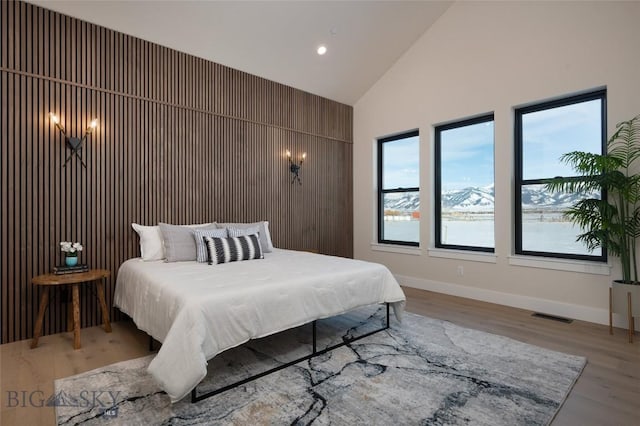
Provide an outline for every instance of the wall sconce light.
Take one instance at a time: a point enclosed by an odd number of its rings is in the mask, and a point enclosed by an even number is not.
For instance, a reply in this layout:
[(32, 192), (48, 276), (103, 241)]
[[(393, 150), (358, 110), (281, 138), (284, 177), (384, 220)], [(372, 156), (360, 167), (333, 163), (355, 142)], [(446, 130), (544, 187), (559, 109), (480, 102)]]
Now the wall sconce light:
[(73, 155), (76, 155), (80, 160), (82, 165), (86, 168), (86, 165), (79, 153), (82, 147), (82, 145), (90, 134), (94, 131), (97, 126), (98, 121), (97, 118), (92, 120), (86, 130), (82, 138), (71, 137), (67, 136), (65, 129), (60, 124), (59, 117), (55, 114), (50, 112), (49, 114), (50, 120), (58, 129), (64, 137), (67, 145), (72, 151), (66, 159), (63, 166), (64, 168)]
[(289, 169), (293, 176), (291, 183), (292, 184), (297, 180), (300, 185), (302, 184), (299, 176), (299, 172), (301, 167), (303, 163), (306, 158), (306, 152), (302, 154), (299, 163), (292, 162), (292, 156), (290, 151), (286, 149), (286, 155), (288, 159), (289, 163)]

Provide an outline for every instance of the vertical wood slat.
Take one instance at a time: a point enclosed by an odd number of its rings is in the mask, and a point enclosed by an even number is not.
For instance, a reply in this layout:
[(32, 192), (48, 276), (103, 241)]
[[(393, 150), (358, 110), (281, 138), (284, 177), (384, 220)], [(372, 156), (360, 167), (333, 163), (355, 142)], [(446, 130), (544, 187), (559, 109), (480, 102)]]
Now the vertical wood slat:
[[(2, 254), (1, 258), (0, 329), (2, 343), (30, 338), (39, 294), (30, 284), (32, 277), (49, 271), (63, 260), (57, 242), (70, 239), (83, 242), (86, 248), (80, 259), (93, 267), (112, 270), (112, 275), (105, 287), (107, 303), (111, 308), (118, 267), (124, 260), (138, 255), (138, 238), (130, 227), (131, 221), (151, 225), (160, 221), (183, 223), (269, 220), (274, 245), (285, 248), (318, 250), (328, 254), (352, 257), (352, 108), (252, 75), (87, 23), (24, 2), (4, 1), (0, 3), (0, 90), (2, 94), (0, 165)], [(86, 170), (75, 157), (63, 168), (69, 149), (49, 119), (49, 111), (58, 113), (70, 136), (81, 136), (91, 119), (98, 118), (100, 124), (81, 151)], [(63, 293), (51, 301), (44, 324), (45, 335), (66, 330), (66, 309)], [(101, 316), (93, 292), (81, 291), (81, 326), (98, 325)], [(292, 184), (285, 149), (289, 149), (297, 159), (305, 151), (309, 153), (301, 170), (302, 186)], [(113, 321), (124, 317), (117, 309), (110, 309)]]

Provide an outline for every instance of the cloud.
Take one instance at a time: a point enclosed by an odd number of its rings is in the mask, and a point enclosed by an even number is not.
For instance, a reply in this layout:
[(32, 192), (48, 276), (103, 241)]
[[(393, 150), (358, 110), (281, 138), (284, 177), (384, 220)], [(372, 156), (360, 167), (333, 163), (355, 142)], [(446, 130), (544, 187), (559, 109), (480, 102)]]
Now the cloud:
[(441, 180), (443, 190), (458, 189), (470, 186), (485, 186), (493, 183), (494, 177), (494, 122), (486, 122), (444, 131), (441, 135)]
[[(478, 159), (478, 157), (486, 158), (488, 153), (493, 158), (494, 138), (494, 126), (493, 122), (485, 122), (463, 127), (446, 130), (441, 133), (441, 161), (444, 166), (447, 163), (465, 160)], [(469, 165), (473, 164), (469, 161)]]
[(523, 116), (523, 167), (525, 179), (546, 178), (561, 175), (567, 176), (574, 174), (569, 166), (560, 163), (559, 159), (562, 154), (575, 150), (594, 152), (601, 152), (601, 112), (599, 99), (536, 112), (529, 113)]
[(419, 151), (420, 145), (418, 136), (390, 142), (383, 143), (383, 186), (385, 189), (402, 187), (419, 187)]

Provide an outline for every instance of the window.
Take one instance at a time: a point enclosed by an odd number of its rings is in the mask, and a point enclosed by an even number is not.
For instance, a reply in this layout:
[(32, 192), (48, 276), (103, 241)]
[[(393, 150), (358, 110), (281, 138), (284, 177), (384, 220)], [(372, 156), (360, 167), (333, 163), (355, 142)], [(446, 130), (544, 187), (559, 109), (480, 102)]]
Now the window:
[(556, 176), (570, 177), (575, 175), (571, 167), (559, 161), (561, 154), (573, 151), (583, 151), (601, 154), (606, 150), (606, 92), (602, 90), (520, 108), (515, 111), (515, 128), (516, 180), (515, 184), (516, 254), (520, 254), (589, 260), (606, 261), (606, 254), (600, 249), (591, 253), (575, 238), (583, 231), (564, 217), (563, 212), (581, 199), (601, 197), (600, 193), (591, 194), (577, 193), (573, 194), (551, 193), (545, 190), (545, 182)]
[(383, 243), (419, 246), (419, 221), (420, 217), (419, 180), (419, 143), (418, 130), (397, 135), (378, 139), (378, 242)]
[(489, 252), (494, 252), (494, 114), (490, 114), (435, 127), (435, 246), (439, 248), (459, 249)]

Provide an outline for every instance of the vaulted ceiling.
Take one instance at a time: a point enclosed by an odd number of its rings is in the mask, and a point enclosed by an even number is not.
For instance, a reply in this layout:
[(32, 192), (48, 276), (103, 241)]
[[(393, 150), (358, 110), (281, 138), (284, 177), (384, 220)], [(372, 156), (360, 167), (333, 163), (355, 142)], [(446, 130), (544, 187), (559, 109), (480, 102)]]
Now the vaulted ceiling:
[[(30, 2), (46, 8), (175, 49), (347, 104), (353, 105), (393, 64), (451, 5), (451, 1), (175, 1), (34, 0)], [(327, 46), (327, 53), (321, 57), (315, 51), (320, 44)]]

